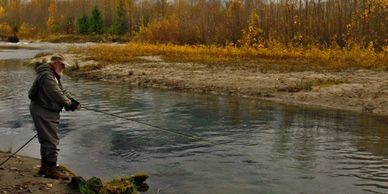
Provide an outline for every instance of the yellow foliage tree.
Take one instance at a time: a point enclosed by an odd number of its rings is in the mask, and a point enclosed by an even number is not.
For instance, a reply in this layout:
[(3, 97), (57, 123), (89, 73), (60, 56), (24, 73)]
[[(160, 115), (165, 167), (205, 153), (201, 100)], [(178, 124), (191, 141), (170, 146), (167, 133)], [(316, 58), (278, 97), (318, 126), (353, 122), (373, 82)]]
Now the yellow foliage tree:
[(0, 6), (0, 19), (4, 18), (6, 14), (6, 11), (3, 6)]
[(13, 34), (13, 30), (11, 26), (7, 23), (3, 22), (5, 23), (1, 23), (0, 26), (0, 34), (5, 35), (11, 35)]
[(179, 27), (179, 21), (177, 17), (175, 16), (169, 17), (171, 18), (160, 20), (154, 21), (148, 24), (148, 26), (142, 25), (140, 28), (140, 30), (136, 36), (138, 40), (159, 43), (178, 43), (180, 42)]
[(56, 2), (55, 0), (51, 0), (48, 9), (48, 16), (47, 25), (47, 29), (49, 33), (54, 33), (56, 32), (58, 27), (57, 14), (57, 7)]
[(32, 26), (24, 22), (20, 25), (18, 33), (21, 38), (31, 38), (35, 33), (36, 29)]
[(259, 17), (256, 12), (253, 12), (249, 17), (247, 28), (244, 31), (243, 29), (243, 34), (241, 39), (238, 42), (240, 46), (247, 47), (261, 48), (265, 46), (264, 45), (263, 30), (262, 29), (258, 27)]

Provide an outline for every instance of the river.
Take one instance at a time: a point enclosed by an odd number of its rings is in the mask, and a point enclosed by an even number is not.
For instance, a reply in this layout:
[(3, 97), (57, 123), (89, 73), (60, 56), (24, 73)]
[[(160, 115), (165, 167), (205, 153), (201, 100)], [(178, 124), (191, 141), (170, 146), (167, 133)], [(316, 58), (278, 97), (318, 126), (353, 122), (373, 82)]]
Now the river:
[[(107, 179), (130, 174), (136, 172), (147, 172), (150, 176), (148, 182), (150, 189), (147, 193), (210, 193), (214, 194), (257, 193), (277, 193), (281, 194), (296, 193), (388, 193), (388, 124), (383, 118), (348, 112), (288, 106), (251, 99), (224, 96), (206, 95), (154, 89), (134, 88), (124, 84), (95, 81), (74, 77), (64, 77), (63, 84), (84, 106), (99, 112), (84, 109), (79, 111), (61, 113), (60, 136), (61, 136), (59, 161), (80, 175), (86, 177), (97, 176)], [(0, 150), (15, 150), (36, 133), (29, 113), (27, 92), (32, 83), (34, 76), (33, 70), (22, 65), (22, 60), (30, 58), (39, 52), (65, 48), (60, 45), (40, 43), (31, 45), (36, 48), (0, 49)], [(39, 143), (35, 140), (23, 150), (21, 154), (39, 158)], [(170, 131), (196, 137), (191, 138), (150, 127), (145, 125), (108, 115), (100, 112), (112, 114), (158, 126)]]

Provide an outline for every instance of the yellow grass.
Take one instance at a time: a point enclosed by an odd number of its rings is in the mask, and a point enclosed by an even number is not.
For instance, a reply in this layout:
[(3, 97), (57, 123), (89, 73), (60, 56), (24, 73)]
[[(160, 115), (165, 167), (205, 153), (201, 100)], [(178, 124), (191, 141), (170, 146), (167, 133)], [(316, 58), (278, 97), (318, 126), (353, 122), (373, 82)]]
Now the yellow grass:
[(215, 46), (191, 45), (158, 44), (138, 43), (129, 43), (124, 45), (99, 44), (83, 50), (74, 49), (74, 51), (86, 54), (91, 59), (104, 62), (110, 62), (117, 63), (135, 61), (137, 56), (147, 56), (160, 55), (165, 61), (193, 62), (197, 62), (216, 65), (226, 65), (243, 66), (251, 68), (257, 68), (265, 70), (286, 71), (326, 70), (366, 69), (371, 69), (388, 70), (388, 53), (386, 50), (381, 52), (376, 52), (372, 49), (362, 48), (357, 46), (347, 49), (334, 48), (330, 49), (286, 47), (279, 45), (274, 45), (269, 48), (240, 48), (232, 46), (221, 47)]

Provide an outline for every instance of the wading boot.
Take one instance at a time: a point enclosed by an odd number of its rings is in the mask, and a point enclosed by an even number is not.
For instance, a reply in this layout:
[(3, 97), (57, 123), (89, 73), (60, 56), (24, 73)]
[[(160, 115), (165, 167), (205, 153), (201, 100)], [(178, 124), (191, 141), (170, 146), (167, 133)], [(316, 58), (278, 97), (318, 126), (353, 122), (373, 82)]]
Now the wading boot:
[(47, 166), (42, 164), (38, 172), (39, 175), (42, 176), (46, 175), (47, 170)]
[(41, 177), (42, 176), (46, 175), (47, 168), (47, 164), (46, 160), (42, 159), (41, 161), (41, 165), (39, 170), (38, 173)]
[(69, 180), (69, 176), (64, 172), (59, 171), (57, 168), (58, 167), (48, 167), (46, 173), (46, 177), (49, 178), (56, 179)]

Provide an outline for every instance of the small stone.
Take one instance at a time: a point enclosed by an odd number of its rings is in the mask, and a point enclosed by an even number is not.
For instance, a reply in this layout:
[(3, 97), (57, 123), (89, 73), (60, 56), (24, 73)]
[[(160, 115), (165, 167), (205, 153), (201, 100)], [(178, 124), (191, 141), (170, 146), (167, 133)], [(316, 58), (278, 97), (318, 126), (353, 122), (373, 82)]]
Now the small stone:
[(149, 176), (147, 174), (141, 173), (138, 173), (131, 175), (131, 177), (134, 181), (134, 183), (136, 186), (140, 186)]
[(15, 171), (19, 170), (15, 167), (11, 167), (10, 170)]
[(45, 186), (41, 186), (40, 188), (39, 186), (39, 190), (44, 191), (48, 191), (46, 190), (50, 189)]
[(46, 185), (48, 188), (52, 188), (53, 186), (53, 184), (51, 183), (46, 183)]

